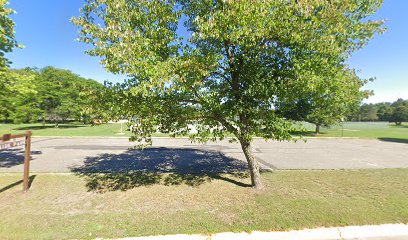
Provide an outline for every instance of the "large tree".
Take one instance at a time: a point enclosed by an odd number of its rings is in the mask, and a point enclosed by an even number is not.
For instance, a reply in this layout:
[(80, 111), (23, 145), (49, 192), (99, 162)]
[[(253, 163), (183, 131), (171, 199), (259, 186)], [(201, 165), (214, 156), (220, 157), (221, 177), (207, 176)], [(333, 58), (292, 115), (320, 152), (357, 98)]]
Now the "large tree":
[(0, 71), (4, 71), (10, 62), (5, 58), (5, 53), (11, 52), (12, 51), (14, 47), (21, 47), (21, 45), (18, 45), (15, 39), (14, 25), (15, 25), (11, 18), (8, 16), (14, 12), (11, 8), (7, 8), (6, 6), (9, 2), (6, 0), (0, 0)]
[(280, 141), (293, 139), (290, 133), (293, 128), (292, 122), (277, 112), (276, 107), (282, 101), (290, 101), (311, 91), (329, 92), (324, 86), (317, 88), (321, 81), (330, 81), (340, 71), (345, 69), (347, 59), (353, 51), (360, 48), (377, 33), (382, 31), (383, 21), (367, 21), (368, 17), (380, 7), (382, 0), (255, 0), (248, 1), (228, 0), (160, 0), (156, 1), (134, 0), (88, 0), (79, 17), (72, 19), (80, 28), (80, 39), (94, 46), (88, 53), (102, 58), (102, 63), (110, 72), (125, 74), (131, 79), (125, 83), (113, 87), (111, 92), (120, 103), (114, 114), (131, 119), (139, 117), (139, 123), (133, 129), (134, 135), (133, 140), (151, 142), (150, 135), (158, 127), (175, 135), (187, 135), (191, 124), (196, 125), (198, 132), (190, 136), (193, 140), (205, 142), (233, 134), (240, 144), (248, 162), (252, 183), (255, 188), (262, 188), (258, 164), (250, 147), (254, 136)]
[(0, 76), (0, 87), (2, 90), (0, 97), (0, 121), (6, 121), (18, 123), (23, 122), (28, 122), (37, 121), (40, 111), (38, 107), (38, 96), (35, 83), (35, 75), (33, 72), (22, 70), (5, 70)]
[(54, 122), (58, 126), (59, 121), (72, 120), (82, 120), (87, 124), (90, 120), (86, 110), (90, 104), (90, 100), (87, 96), (87, 92), (103, 88), (103, 85), (93, 80), (83, 78), (75, 74), (68, 70), (59, 69), (52, 67), (46, 67), (42, 69), (31, 68), (17, 69), (9, 69), (3, 72), (1, 76), (0, 87), (2, 90), (0, 97), (0, 121), (19, 123), (35, 122), (41, 119)]
[(93, 80), (83, 78), (73, 73), (69, 70), (60, 69), (49, 66), (37, 71), (36, 84), (38, 88), (40, 107), (43, 113), (43, 117), (44, 121), (47, 120), (54, 122), (57, 128), (60, 121), (65, 121), (69, 119), (83, 120), (87, 118), (84, 108), (88, 99), (80, 94), (80, 93), (89, 89), (94, 89), (102, 85)]
[[(28, 90), (24, 87), (28, 85), (24, 83), (25, 76), (20, 75), (16, 73), (10, 72), (8, 71), (8, 67), (10, 62), (5, 56), (5, 54), (12, 51), (14, 47), (23, 47), (16, 43), (15, 36), (14, 27), (15, 23), (13, 21), (10, 17), (10, 14), (15, 13), (11, 8), (7, 8), (8, 1), (4, 0), (0, 0), (0, 90), (1, 88), (0, 97), (0, 121), (3, 121), (7, 119), (11, 113), (9, 107), (11, 107), (9, 99), (11, 97), (13, 97), (16, 92), (23, 92)], [(22, 87), (22, 89), (15, 88), (17, 87), (15, 86)]]
[(398, 100), (392, 103), (393, 112), (392, 113), (390, 116), (389, 121), (394, 122), (395, 122), (396, 125), (401, 125), (403, 121), (404, 122), (408, 121), (408, 100), (398, 99)]
[(288, 119), (308, 122), (314, 124), (316, 127), (315, 133), (318, 134), (321, 126), (328, 127), (332, 125), (338, 124), (346, 118), (353, 111), (358, 110), (359, 106), (364, 98), (367, 98), (373, 93), (368, 90), (360, 90), (360, 88), (373, 79), (360, 79), (353, 70), (344, 69), (328, 80), (320, 80), (313, 90), (305, 92), (305, 96), (300, 95), (291, 102), (282, 101), (277, 107), (277, 111), (279, 112)]
[(380, 121), (389, 121), (391, 116), (393, 112), (393, 108), (389, 102), (384, 102), (380, 103), (377, 103), (376, 105), (378, 109), (377, 114), (379, 122)]
[(363, 104), (360, 108), (359, 112), (358, 113), (358, 121), (377, 121), (378, 119), (378, 114), (377, 116), (378, 108), (375, 104), (369, 103), (371, 104)]

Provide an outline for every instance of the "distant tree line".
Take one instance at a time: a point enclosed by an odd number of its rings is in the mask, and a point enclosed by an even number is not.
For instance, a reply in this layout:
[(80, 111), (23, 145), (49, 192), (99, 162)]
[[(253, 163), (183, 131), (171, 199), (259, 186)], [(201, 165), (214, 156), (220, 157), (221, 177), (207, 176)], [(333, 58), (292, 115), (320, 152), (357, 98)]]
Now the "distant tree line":
[(359, 110), (354, 112), (353, 114), (348, 117), (349, 120), (354, 121), (386, 121), (393, 122), (397, 125), (401, 125), (403, 122), (408, 121), (408, 100), (399, 99), (393, 103), (387, 102), (378, 103), (372, 104), (364, 104), (360, 106)]
[(88, 107), (91, 103), (87, 93), (103, 88), (103, 85), (93, 80), (83, 78), (69, 71), (52, 67), (47, 67), (40, 69), (35, 68), (13, 69), (9, 69), (3, 72), (0, 76), (0, 87), (1, 91), (0, 100), (0, 122), (17, 123), (26, 123), (42, 121), (55, 123), (58, 128), (58, 123), (70, 120), (82, 121), (85, 123), (89, 122), (91, 117), (88, 113)]

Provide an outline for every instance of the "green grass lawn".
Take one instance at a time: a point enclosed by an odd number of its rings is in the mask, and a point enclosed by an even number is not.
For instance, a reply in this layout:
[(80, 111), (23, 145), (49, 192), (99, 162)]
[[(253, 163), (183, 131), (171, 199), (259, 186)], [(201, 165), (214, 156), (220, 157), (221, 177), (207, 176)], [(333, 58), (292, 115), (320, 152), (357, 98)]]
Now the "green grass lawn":
[(127, 127), (126, 124), (123, 124), (123, 131), (124, 135), (119, 134), (121, 129), (121, 124), (117, 123), (113, 124), (103, 124), (98, 126), (94, 126), (80, 123), (75, 123), (59, 124), (59, 128), (55, 128), (54, 124), (45, 124), (38, 123), (34, 124), (0, 124), (0, 135), (7, 133), (17, 133), (27, 131), (29, 130), (32, 131), (34, 136), (106, 136), (113, 137), (130, 136), (130, 131), (127, 131)]
[[(348, 137), (371, 138), (375, 138), (387, 140), (392, 140), (408, 142), (408, 123), (404, 123), (402, 126), (398, 126), (385, 122), (346, 122), (343, 127), (343, 132), (341, 126), (334, 126), (330, 128), (321, 128), (321, 134), (316, 135), (311, 131), (314, 131), (314, 125), (306, 123), (304, 125), (309, 132), (305, 136), (334, 137)], [(86, 125), (79, 123), (60, 124), (59, 128), (55, 128), (53, 124), (44, 124), (39, 123), (37, 124), (0, 124), (0, 135), (7, 133), (12, 133), (23, 132), (29, 130), (33, 131), (34, 136), (107, 136), (111, 137), (130, 136), (130, 132), (125, 130), (127, 129), (126, 124), (123, 124), (124, 131), (124, 135), (117, 134), (120, 132), (120, 124), (104, 124), (97, 126)], [(158, 133), (153, 136), (169, 136), (166, 134), (162, 134)]]
[(120, 124), (104, 124), (97, 126), (87, 125), (80, 123), (75, 123), (59, 124), (59, 128), (55, 128), (53, 124), (45, 124), (38, 123), (34, 124), (0, 124), (0, 134), (24, 132), (29, 130), (32, 131), (34, 136), (129, 136), (130, 132), (126, 131), (126, 124), (123, 124), (125, 135), (118, 134), (120, 131)]
[(112, 238), (147, 235), (186, 233), (209, 233), (229, 231), (268, 231), (351, 225), (394, 223), (408, 223), (408, 169), (383, 169), (385, 170), (287, 171), (279, 171), (272, 173), (264, 173), (263, 178), (266, 184), (266, 189), (259, 192), (241, 185), (250, 183), (248, 178), (240, 178), (226, 175), (222, 178), (202, 182), (194, 187), (182, 183), (175, 185), (160, 183), (131, 188), (126, 191), (108, 189), (95, 192), (89, 183), (87, 178), (74, 175), (53, 175), (39, 174), (34, 178), (30, 191), (24, 195), (21, 191), (21, 185), (12, 185), (20, 180), (20, 174), (0, 174), (0, 239), (60, 239), (108, 237)]
[(404, 123), (404, 124), (400, 126), (396, 126), (395, 124), (386, 122), (347, 122), (342, 126), (333, 126), (329, 128), (321, 128), (321, 134), (315, 135), (314, 132), (315, 126), (311, 124), (304, 123), (305, 128), (310, 131), (307, 136), (334, 137), (347, 137), (370, 138), (375, 138), (387, 140), (388, 139), (390, 140), (395, 139), (396, 141), (400, 140), (404, 142), (408, 142), (408, 123)]

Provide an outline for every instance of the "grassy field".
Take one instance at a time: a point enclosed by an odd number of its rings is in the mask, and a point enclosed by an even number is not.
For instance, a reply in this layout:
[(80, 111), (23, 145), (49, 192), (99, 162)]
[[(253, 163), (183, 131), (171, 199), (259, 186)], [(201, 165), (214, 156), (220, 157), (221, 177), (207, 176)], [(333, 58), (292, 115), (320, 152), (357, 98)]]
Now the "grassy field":
[[(368, 138), (391, 139), (404, 139), (408, 141), (408, 123), (404, 123), (404, 124), (400, 126), (396, 126), (395, 124), (386, 122), (348, 122), (343, 124), (343, 126), (333, 126), (330, 128), (321, 128), (321, 134), (318, 136), (339, 137), (351, 137)], [(305, 123), (306, 129), (310, 131), (310, 135), (314, 136), (313, 132), (315, 127), (314, 125)]]
[[(19, 133), (24, 132), (29, 130), (32, 131), (34, 136), (88, 136), (121, 137), (129, 137), (131, 134), (129, 130), (127, 130), (127, 126), (124, 122), (123, 127), (122, 135), (121, 132), (121, 124), (119, 123), (102, 124), (97, 126), (93, 126), (89, 124), (77, 123), (73, 123), (59, 124), (59, 128), (55, 128), (54, 124), (48, 124), (36, 123), (34, 124), (0, 124), (0, 135), (7, 133)], [(166, 134), (158, 133), (154, 136), (169, 136)]]
[[(130, 136), (130, 132), (126, 130), (126, 124), (123, 124), (124, 131), (124, 135), (119, 134), (120, 130), (120, 124), (105, 124), (98, 126), (85, 125), (80, 123), (72, 123), (68, 124), (60, 124), (59, 128), (55, 128), (53, 124), (0, 124), (0, 135), (7, 133), (15, 133), (29, 130), (33, 131), (34, 136), (107, 136), (111, 137)], [(348, 122), (343, 124), (343, 131), (341, 126), (334, 126), (330, 128), (322, 128), (319, 137), (351, 137), (368, 138), (391, 139), (397, 139), (408, 142), (408, 123), (404, 123), (402, 126), (398, 126), (385, 122)], [(313, 133), (314, 129), (314, 125), (305, 123), (304, 125), (309, 132), (305, 136), (317, 136)], [(169, 136), (166, 134), (162, 134), (158, 133), (153, 136)]]
[[(391, 223), (408, 223), (408, 169), (388, 169), (386, 170), (332, 171), (279, 171), (272, 173), (264, 173), (263, 177), (267, 186), (265, 190), (258, 192), (244, 186), (250, 182), (248, 178), (240, 178), (227, 175), (218, 179), (207, 179), (192, 187), (182, 181), (174, 185), (162, 181), (128, 189), (124, 191), (109, 188), (110, 184), (105, 183), (106, 191), (94, 191), (93, 183), (89, 178), (72, 175), (37, 175), (33, 180), (30, 191), (25, 194), (21, 193), (21, 185), (16, 185), (21, 176), (13, 174), (0, 174), (0, 239), (59, 239), (138, 236), (147, 235), (186, 233), (200, 233), (204, 234), (217, 232), (232, 231), (236, 232), (257, 230), (264, 231), (352, 225)], [(126, 177), (122, 175), (120, 183), (126, 182)]]
[(55, 128), (53, 124), (44, 124), (39, 123), (35, 124), (0, 124), (0, 134), (24, 132), (29, 130), (32, 131), (34, 136), (130, 136), (130, 132), (126, 131), (126, 124), (123, 125), (125, 135), (119, 134), (121, 128), (120, 124), (103, 124), (98, 126), (86, 125), (81, 123), (77, 123), (59, 124), (59, 128)]

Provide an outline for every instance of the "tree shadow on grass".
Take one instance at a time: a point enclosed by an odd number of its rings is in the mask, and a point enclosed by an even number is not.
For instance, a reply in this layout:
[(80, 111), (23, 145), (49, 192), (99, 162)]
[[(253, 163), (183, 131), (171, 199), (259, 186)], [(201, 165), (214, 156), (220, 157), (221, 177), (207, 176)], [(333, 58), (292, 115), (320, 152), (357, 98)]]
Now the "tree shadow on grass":
[(408, 139), (396, 138), (380, 138), (382, 137), (378, 138), (379, 140), (389, 142), (399, 143), (403, 143), (408, 144)]
[(249, 187), (251, 186), (229, 177), (240, 178), (247, 178), (247, 163), (226, 156), (220, 152), (195, 149), (163, 148), (148, 148), (143, 150), (129, 150), (122, 154), (105, 154), (94, 157), (89, 157), (85, 160), (83, 165), (72, 167), (71, 171), (86, 179), (86, 186), (89, 191), (103, 192), (120, 190), (125, 191), (136, 187), (160, 184), (168, 186), (184, 184), (195, 187), (215, 179), (226, 181), (244, 187)]
[(406, 125), (398, 125), (392, 124), (391, 127), (394, 128), (408, 128), (408, 125), (404, 124)]
[[(4, 187), (0, 188), (0, 193), (1, 193), (7, 190), (23, 183), (23, 180), (18, 180), (20, 181), (15, 182)], [(28, 188), (29, 190), (31, 186), (36, 176), (37, 175), (31, 175), (28, 179)]]
[[(14, 166), (23, 164), (24, 163), (24, 159), (25, 151), (23, 148), (14, 148), (12, 149), (1, 150), (0, 153), (0, 168), (9, 168)], [(30, 154), (30, 160), (33, 160), (32, 155), (38, 155), (43, 153), (40, 151), (31, 151)]]
[(52, 129), (62, 129), (77, 128), (86, 127), (89, 125), (73, 125), (69, 124), (65, 125), (64, 124), (60, 124), (57, 128), (53, 125), (46, 125), (30, 126), (14, 128), (13, 130), (22, 130), (20, 131), (27, 130), (37, 130)]

